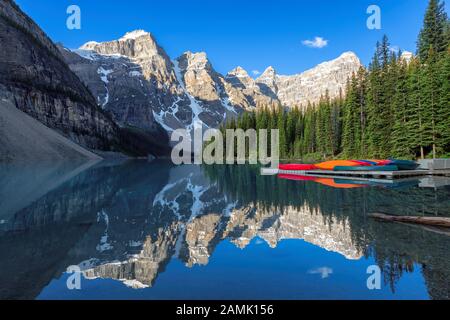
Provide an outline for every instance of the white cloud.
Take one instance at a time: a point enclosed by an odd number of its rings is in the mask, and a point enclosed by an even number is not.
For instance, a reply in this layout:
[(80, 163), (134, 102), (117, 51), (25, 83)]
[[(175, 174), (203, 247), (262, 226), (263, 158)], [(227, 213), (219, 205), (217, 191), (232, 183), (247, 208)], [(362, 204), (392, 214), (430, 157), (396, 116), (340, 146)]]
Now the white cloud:
[(313, 269), (308, 271), (309, 274), (320, 274), (322, 279), (328, 278), (333, 272), (333, 269), (332, 269), (328, 267), (321, 267), (319, 268)]
[(261, 72), (258, 70), (252, 70), (252, 74), (256, 76), (260, 74)]
[(399, 46), (390, 46), (389, 48), (391, 52), (396, 53), (398, 53), (400, 50)]
[(327, 46), (329, 41), (321, 37), (315, 37), (314, 40), (306, 40), (302, 41), (302, 44), (308, 47), (315, 48), (322, 48)]

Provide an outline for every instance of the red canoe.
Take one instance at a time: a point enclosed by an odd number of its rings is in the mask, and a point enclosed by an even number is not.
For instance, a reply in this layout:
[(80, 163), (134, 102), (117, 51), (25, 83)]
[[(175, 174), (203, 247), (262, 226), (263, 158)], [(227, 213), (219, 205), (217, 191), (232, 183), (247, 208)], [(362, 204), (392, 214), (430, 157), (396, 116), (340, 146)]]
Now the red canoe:
[(279, 167), (280, 170), (295, 171), (313, 170), (317, 169), (315, 165), (307, 164), (280, 164)]
[(279, 173), (278, 178), (287, 180), (300, 181), (315, 181), (316, 179), (316, 177), (308, 176), (295, 175), (285, 174), (280, 174)]

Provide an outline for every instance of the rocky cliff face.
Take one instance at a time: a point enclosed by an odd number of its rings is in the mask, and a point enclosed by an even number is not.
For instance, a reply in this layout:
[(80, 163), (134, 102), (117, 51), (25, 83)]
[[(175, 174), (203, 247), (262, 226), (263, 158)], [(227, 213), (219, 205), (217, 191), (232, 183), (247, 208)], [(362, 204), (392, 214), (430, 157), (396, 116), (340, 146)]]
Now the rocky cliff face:
[(0, 37), (1, 47), (0, 60), (0, 98), (10, 101), (19, 109), (35, 118), (45, 125), (60, 132), (87, 148), (108, 150), (120, 143), (118, 128), (97, 106), (92, 96), (75, 74), (71, 72), (57, 48), (38, 26), (19, 9), (13, 1), (5, 0), (0, 3)]
[(328, 91), (330, 98), (337, 97), (345, 88), (347, 78), (361, 66), (358, 58), (352, 53), (346, 53), (334, 61), (324, 63), (313, 69), (299, 75), (287, 76), (279, 76), (271, 66), (256, 80), (250, 77), (243, 68), (237, 67), (224, 76), (215, 71), (205, 52), (194, 53), (187, 52), (172, 61), (150, 33), (138, 29), (127, 34), (118, 40), (103, 43), (89, 42), (73, 52), (66, 50), (62, 51), (71, 68), (86, 84), (105, 110), (112, 112), (115, 120), (122, 124), (129, 124), (144, 128), (152, 128), (154, 120), (168, 131), (180, 128), (192, 129), (196, 122), (210, 128), (218, 127), (228, 117), (263, 106), (272, 106), (281, 104), (287, 107), (299, 106), (317, 102)]
[(97, 99), (97, 103), (106, 111), (111, 113), (115, 122), (123, 126), (130, 126), (153, 132), (157, 132), (161, 127), (155, 122), (152, 109), (147, 107), (155, 98), (147, 82), (143, 80), (142, 68), (132, 62), (128, 58), (120, 56), (101, 56), (93, 54), (86, 59), (70, 51), (61, 48), (61, 52), (72, 68), (86, 85)]
[[(49, 128), (54, 130), (75, 142), (87, 148), (102, 151), (113, 151), (124, 152), (134, 156), (161, 155), (169, 154), (167, 133), (157, 124), (149, 125), (150, 130), (140, 131), (140, 126), (128, 127), (119, 127), (109, 114), (99, 106), (105, 101), (96, 101), (91, 92), (68, 66), (65, 57), (59, 49), (29, 17), (25, 15), (13, 1), (7, 0), (0, 2), (0, 39), (2, 46), (0, 54), (0, 98), (6, 102), (10, 102), (17, 108), (26, 113)], [(94, 71), (103, 80), (107, 81), (108, 69), (98, 69)], [(153, 114), (137, 113), (134, 119), (151, 119)], [(106, 90), (97, 84), (96, 90)], [(107, 99), (108, 93), (103, 93), (103, 100)], [(129, 93), (126, 87), (121, 90)], [(93, 72), (92, 67), (87, 72)]]
[(346, 52), (336, 59), (332, 61), (322, 63), (316, 67), (300, 74), (288, 76), (277, 75), (274, 69), (270, 66), (255, 82), (260, 86), (262, 91), (269, 95), (277, 96), (282, 105), (290, 107), (298, 106), (299, 107), (304, 107), (309, 103), (317, 103), (324, 94), (328, 93), (331, 98), (335, 98), (344, 93), (347, 80), (352, 74), (357, 72), (362, 65), (357, 56), (351, 52)]
[[(135, 125), (141, 128), (150, 128), (154, 126), (155, 120), (164, 126), (166, 130), (185, 127), (192, 122), (192, 109), (190, 105), (190, 101), (177, 81), (172, 62), (161, 47), (159, 47), (151, 34), (141, 31), (134, 31), (127, 34), (119, 40), (101, 43), (89, 42), (76, 51), (83, 59), (72, 58), (68, 60), (70, 66), (90, 88), (101, 103), (104, 109), (112, 112), (116, 120), (123, 124)], [(94, 80), (97, 84), (92, 83)]]
[(274, 106), (279, 104), (278, 97), (274, 94), (273, 94), (263, 86), (256, 83), (256, 81), (248, 75), (247, 71), (240, 67), (238, 67), (227, 73), (226, 78), (228, 85), (229, 83), (228, 90), (231, 101), (236, 102), (244, 106), (247, 111), (253, 107), (270, 106)]
[(170, 131), (180, 128), (193, 128), (196, 122), (207, 127), (217, 127), (223, 120), (226, 112), (239, 112), (232, 106), (227, 104), (223, 83), (223, 78), (212, 69), (211, 65), (204, 54), (186, 53), (172, 62), (163, 49), (159, 47), (152, 35), (141, 30), (137, 30), (126, 34), (118, 40), (103, 43), (89, 42), (73, 52), (61, 49), (70, 67), (85, 83), (105, 110), (109, 111), (114, 115), (114, 119), (124, 125), (131, 125), (146, 129), (151, 129), (155, 126), (155, 122), (161, 125), (165, 130)]

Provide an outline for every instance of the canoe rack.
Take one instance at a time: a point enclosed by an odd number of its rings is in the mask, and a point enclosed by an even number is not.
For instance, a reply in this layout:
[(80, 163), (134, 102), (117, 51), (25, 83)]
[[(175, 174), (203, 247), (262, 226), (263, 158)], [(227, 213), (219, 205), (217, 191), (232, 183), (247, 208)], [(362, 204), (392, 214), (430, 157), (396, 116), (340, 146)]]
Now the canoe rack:
[(396, 171), (337, 171), (315, 170), (306, 170), (302, 171), (298, 170), (283, 170), (267, 168), (261, 168), (261, 175), (267, 175), (284, 174), (306, 176), (323, 177), (339, 179), (366, 180), (370, 179), (381, 180), (392, 180), (416, 177), (433, 176), (450, 176), (450, 169), (440, 170), (426, 170), (420, 169), (416, 170)]

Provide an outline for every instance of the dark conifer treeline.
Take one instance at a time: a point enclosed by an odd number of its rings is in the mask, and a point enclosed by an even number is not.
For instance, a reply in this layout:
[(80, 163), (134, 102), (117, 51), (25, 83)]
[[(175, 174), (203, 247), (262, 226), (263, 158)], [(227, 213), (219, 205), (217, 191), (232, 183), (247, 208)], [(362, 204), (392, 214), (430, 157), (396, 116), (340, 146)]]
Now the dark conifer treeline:
[(337, 157), (348, 158), (386, 158), (391, 156), (401, 158), (412, 158), (440, 156), (450, 156), (450, 24), (444, 8), (444, 3), (439, 0), (430, 0), (418, 41), (417, 55), (410, 60), (401, 58), (401, 53), (393, 52), (386, 36), (377, 44), (376, 51), (368, 68), (362, 68), (348, 80), (346, 92), (336, 99), (331, 100), (326, 92), (317, 105), (309, 105), (287, 110), (281, 108), (263, 108), (255, 112), (242, 114), (238, 119), (232, 120), (222, 128), (263, 129), (280, 129), (280, 158), (308, 158), (312, 160)]

